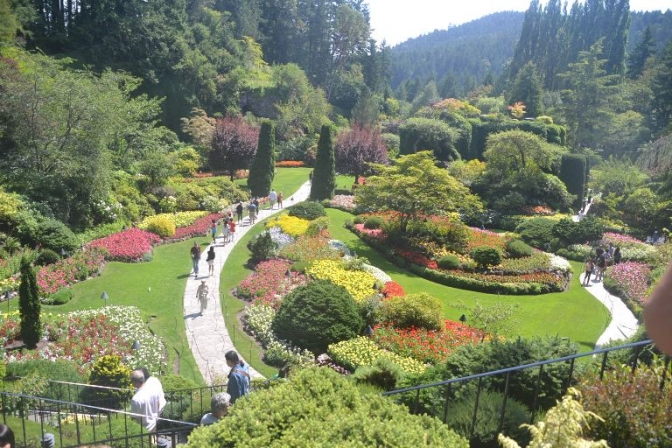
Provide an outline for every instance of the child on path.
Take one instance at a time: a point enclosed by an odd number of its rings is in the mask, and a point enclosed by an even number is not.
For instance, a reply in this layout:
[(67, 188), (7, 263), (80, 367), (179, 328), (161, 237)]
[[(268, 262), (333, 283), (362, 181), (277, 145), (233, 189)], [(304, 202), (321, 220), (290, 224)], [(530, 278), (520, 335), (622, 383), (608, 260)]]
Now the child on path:
[(232, 242), (235, 238), (236, 224), (232, 219), (229, 224), (230, 238)]
[(209, 272), (209, 276), (213, 276), (214, 274), (215, 249), (213, 244), (210, 248), (208, 252), (207, 251), (207, 256), (206, 260), (208, 265)]
[(587, 259), (585, 263), (585, 275), (584, 279), (583, 286), (589, 286), (589, 281), (594, 269), (594, 264), (592, 260), (591, 259)]
[(213, 219), (212, 222), (211, 227), (211, 231), (213, 242), (213, 244), (216, 240), (217, 228), (217, 221)]
[(279, 209), (283, 208), (283, 196), (282, 192), (279, 192), (277, 197), (278, 207)]

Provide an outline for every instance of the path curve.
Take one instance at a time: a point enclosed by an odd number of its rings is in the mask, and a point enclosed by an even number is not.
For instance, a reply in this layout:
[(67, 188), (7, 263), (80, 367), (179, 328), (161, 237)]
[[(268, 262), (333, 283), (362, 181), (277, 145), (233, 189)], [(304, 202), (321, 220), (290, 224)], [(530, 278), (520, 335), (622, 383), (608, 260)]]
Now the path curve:
[[(602, 282), (598, 282), (590, 279), (589, 286), (584, 288), (606, 307), (612, 317), (609, 325), (598, 339), (595, 346), (596, 349), (601, 348), (609, 342), (615, 340), (621, 340), (626, 339), (635, 334), (640, 324), (635, 316), (620, 298), (609, 293), (604, 287)], [(582, 273), (579, 279), (582, 285), (585, 278), (585, 273)]]
[[(217, 238), (215, 249), (215, 276), (207, 277), (208, 267), (205, 259), (207, 250), (203, 251), (199, 267), (199, 277), (189, 276), (187, 280), (183, 300), (183, 311), (189, 345), (201, 373), (207, 384), (212, 384), (215, 379), (227, 376), (230, 370), (224, 361), (224, 355), (227, 351), (236, 349), (225, 325), (220, 298), (219, 282), (222, 269), (230, 253), (242, 236), (252, 228), (248, 217), (244, 217), (244, 222), (237, 226), (234, 241), (224, 245), (221, 236)], [(206, 280), (210, 293), (207, 308), (201, 317), (200, 313), (200, 306), (196, 297), (196, 292), (201, 280)], [(292, 195), (284, 199), (284, 204), (288, 206), (308, 199), (310, 191), (310, 183), (306, 182)], [(283, 209), (263, 209), (259, 211), (258, 221), (278, 213)], [(250, 376), (263, 378), (264, 377), (250, 366)], [(244, 353), (238, 351), (239, 355), (244, 359)]]

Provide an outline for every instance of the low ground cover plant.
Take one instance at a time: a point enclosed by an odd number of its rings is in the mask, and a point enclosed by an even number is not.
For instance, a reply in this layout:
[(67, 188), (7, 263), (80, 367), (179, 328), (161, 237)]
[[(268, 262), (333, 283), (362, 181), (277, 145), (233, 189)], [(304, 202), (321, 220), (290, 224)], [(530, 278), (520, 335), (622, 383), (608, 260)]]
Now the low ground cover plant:
[(194, 223), (199, 218), (208, 215), (208, 211), (183, 211), (185, 212), (169, 213), (163, 213), (147, 217), (139, 223), (137, 227), (144, 230), (148, 230), (152, 223), (158, 220), (166, 219), (172, 223), (175, 228), (186, 227)]
[(268, 305), (276, 309), (279, 307), (281, 298), (293, 289), (308, 282), (305, 275), (295, 271), (291, 271), (292, 261), (277, 259), (273, 259), (259, 263), (255, 268), (255, 272), (249, 276), (239, 284), (236, 292), (239, 297), (256, 305)]
[(310, 224), (309, 220), (302, 218), (285, 214), (283, 214), (278, 217), (267, 222), (265, 227), (268, 228), (279, 227), (283, 232), (295, 238), (305, 234), (308, 230)]
[(624, 262), (610, 267), (605, 271), (604, 280), (604, 285), (605, 289), (615, 295), (625, 300), (626, 305), (638, 316), (641, 316), (641, 309), (647, 296), (647, 291), (650, 280), (651, 270), (647, 264), (635, 262)]

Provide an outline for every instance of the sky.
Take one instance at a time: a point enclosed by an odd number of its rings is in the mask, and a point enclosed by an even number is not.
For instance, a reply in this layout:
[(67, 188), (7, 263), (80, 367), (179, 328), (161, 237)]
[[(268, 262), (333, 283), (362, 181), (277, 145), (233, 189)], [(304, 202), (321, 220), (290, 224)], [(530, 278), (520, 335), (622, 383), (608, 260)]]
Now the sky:
[[(526, 11), (530, 4), (530, 0), (374, 0), (368, 0), (373, 36), (379, 44), (385, 39), (388, 46), (393, 46), (410, 38), (430, 33), (436, 29), (443, 30), (452, 25), (457, 25), (471, 21), (496, 12), (505, 11)], [(672, 9), (672, 0), (630, 0), (631, 11), (643, 11)]]

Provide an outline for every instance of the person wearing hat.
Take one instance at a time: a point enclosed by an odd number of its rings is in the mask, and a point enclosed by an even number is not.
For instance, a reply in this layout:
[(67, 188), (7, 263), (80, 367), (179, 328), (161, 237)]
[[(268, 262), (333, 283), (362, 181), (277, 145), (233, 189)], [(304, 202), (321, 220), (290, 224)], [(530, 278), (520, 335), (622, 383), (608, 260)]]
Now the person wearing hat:
[(209, 291), (208, 285), (207, 285), (205, 280), (202, 280), (197, 290), (196, 295), (200, 305), (200, 315), (202, 315), (207, 306)]

